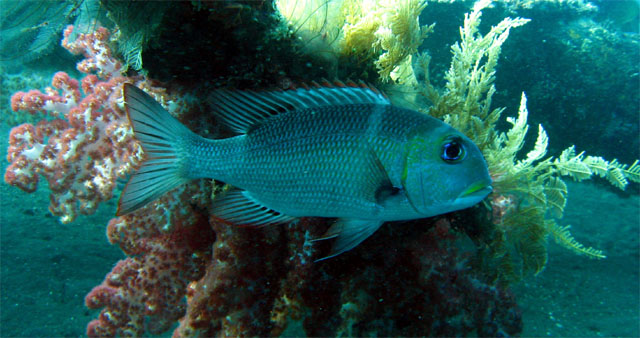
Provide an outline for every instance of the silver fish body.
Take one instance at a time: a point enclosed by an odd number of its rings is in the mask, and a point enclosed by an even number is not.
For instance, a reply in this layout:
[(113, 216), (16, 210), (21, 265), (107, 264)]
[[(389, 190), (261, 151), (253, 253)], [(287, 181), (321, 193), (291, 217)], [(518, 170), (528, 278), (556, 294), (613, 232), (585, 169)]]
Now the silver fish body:
[(149, 157), (124, 190), (119, 207), (119, 214), (130, 212), (154, 199), (171, 188), (188, 180), (199, 178), (213, 178), (237, 187), (214, 203), (213, 212), (220, 217), (235, 223), (256, 225), (286, 222), (305, 216), (334, 217), (339, 219), (324, 238), (337, 237), (331, 257), (353, 248), (378, 229), (383, 222), (424, 218), (472, 206), (484, 198), (492, 190), (486, 164), (478, 148), (466, 137), (441, 121), (418, 112), (394, 106), (380, 93), (367, 87), (326, 87), (293, 91), (256, 93), (250, 92), (219, 91), (213, 94), (213, 100), (223, 121), (240, 135), (225, 139), (205, 139), (191, 132), (142, 91), (132, 86), (125, 86), (125, 94), (129, 117), (137, 137)]

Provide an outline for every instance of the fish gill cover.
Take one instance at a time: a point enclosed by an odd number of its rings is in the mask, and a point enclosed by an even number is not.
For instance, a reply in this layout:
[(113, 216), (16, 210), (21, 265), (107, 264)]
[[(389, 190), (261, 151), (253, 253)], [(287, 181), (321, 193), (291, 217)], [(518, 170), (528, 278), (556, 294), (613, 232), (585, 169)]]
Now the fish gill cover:
[[(466, 134), (482, 150), (493, 180), (494, 192), (482, 203), (466, 211), (386, 227), (350, 253), (317, 264), (313, 261), (326, 253), (326, 245), (314, 241), (331, 225), (324, 219), (306, 218), (292, 224), (251, 229), (225, 223), (211, 212), (214, 202), (230, 188), (209, 180), (196, 180), (173, 190), (133, 213), (113, 218), (107, 226), (107, 237), (127, 254), (86, 298), (88, 308), (103, 310), (86, 328), (89, 336), (159, 334), (180, 323), (173, 333), (178, 336), (245, 335), (515, 335), (523, 330), (519, 310), (508, 288), (511, 283), (541, 271), (547, 263), (547, 237), (578, 253), (593, 258), (605, 258), (605, 252), (576, 242), (561, 218), (569, 195), (564, 179), (585, 180), (599, 175), (619, 189), (640, 180), (638, 160), (629, 165), (576, 151), (573, 145), (553, 156), (548, 156), (549, 137), (541, 124), (532, 148), (524, 150), (530, 119), (525, 94), (515, 96), (520, 102), (517, 116), (505, 118), (505, 108), (492, 108), (492, 101), (499, 96), (494, 85), (499, 56), (508, 37), (532, 22), (524, 18), (507, 18), (490, 27), (480, 24), (483, 12), (489, 12), (490, 1), (478, 1), (463, 18), (449, 18), (461, 22), (459, 41), (451, 45), (449, 71), (432, 73), (440, 45), (430, 46), (429, 37), (440, 24), (422, 25), (419, 19), (433, 4), (416, 0), (347, 1), (275, 1), (275, 10), (266, 2), (198, 2), (173, 4), (158, 26), (156, 17), (139, 43), (140, 49), (128, 45), (122, 56), (136, 68), (148, 65), (146, 72), (127, 71), (113, 47), (122, 32), (101, 27), (69, 41), (75, 27), (65, 29), (62, 47), (82, 57), (76, 69), (85, 75), (79, 80), (59, 71), (45, 91), (16, 92), (11, 99), (12, 111), (40, 121), (16, 126), (11, 132), (5, 181), (30, 193), (36, 190), (40, 176), (50, 183), (50, 211), (65, 223), (73, 222), (78, 213), (90, 214), (102, 203), (113, 198), (117, 180), (131, 174), (145, 158), (123, 110), (122, 85), (128, 83), (143, 89), (179, 120), (202, 135), (221, 137), (229, 135), (211, 116), (203, 113), (208, 90), (232, 85), (240, 88), (279, 87), (285, 90), (296, 84), (327, 78), (351, 78), (368, 80), (387, 92), (392, 100), (440, 119)], [(535, 2), (506, 3), (504, 10), (535, 8)], [(459, 240), (469, 237), (475, 245), (472, 251), (460, 249)], [(573, 11), (595, 11), (587, 3), (575, 1)], [(211, 39), (209, 44), (198, 43), (202, 37), (186, 38), (196, 35)], [(158, 65), (159, 54), (173, 61)], [(165, 47), (141, 46), (153, 40)], [(156, 26), (163, 29), (151, 37)], [(131, 18), (124, 13), (113, 17)]]

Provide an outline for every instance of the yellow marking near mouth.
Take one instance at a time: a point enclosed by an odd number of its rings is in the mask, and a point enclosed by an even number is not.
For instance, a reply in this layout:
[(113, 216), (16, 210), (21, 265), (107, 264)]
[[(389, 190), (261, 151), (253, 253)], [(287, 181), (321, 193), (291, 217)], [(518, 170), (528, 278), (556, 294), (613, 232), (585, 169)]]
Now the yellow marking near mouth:
[(462, 193), (461, 192), (460, 197), (464, 197), (472, 194), (483, 189), (488, 188), (492, 190), (492, 187), (485, 181), (478, 181), (474, 183)]

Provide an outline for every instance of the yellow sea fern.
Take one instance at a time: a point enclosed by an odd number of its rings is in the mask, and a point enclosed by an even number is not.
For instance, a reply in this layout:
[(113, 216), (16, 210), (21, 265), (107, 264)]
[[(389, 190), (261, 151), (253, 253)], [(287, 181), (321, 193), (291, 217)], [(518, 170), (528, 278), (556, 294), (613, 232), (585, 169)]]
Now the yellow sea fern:
[(349, 15), (347, 15), (344, 30), (345, 37), (343, 46), (345, 54), (354, 54), (367, 57), (377, 57), (375, 64), (379, 71), (380, 79), (384, 82), (391, 79), (391, 73), (407, 61), (410, 55), (417, 53), (419, 47), (427, 36), (433, 29), (434, 25), (428, 26), (420, 26), (418, 18), (420, 14), (427, 6), (427, 2), (423, 0), (379, 0), (377, 1), (353, 1)]
[[(495, 125), (504, 109), (500, 108), (491, 110), (491, 101), (496, 88), (493, 84), (495, 77), (495, 70), (502, 46), (509, 35), (511, 29), (521, 26), (527, 23), (530, 19), (518, 18), (506, 18), (494, 27), (485, 35), (479, 34), (479, 27), (481, 20), (482, 10), (491, 3), (487, 0), (476, 2), (472, 12), (465, 15), (464, 23), (460, 30), (461, 39), (451, 47), (453, 55), (450, 67), (445, 76), (447, 82), (442, 94), (430, 82), (427, 74), (424, 79), (416, 89), (433, 104), (426, 112), (431, 115), (443, 119), (449, 124), (463, 132), (473, 140), (482, 149), (495, 141)], [(428, 73), (429, 56), (421, 55), (418, 65), (424, 68), (421, 72)]]
[(557, 222), (563, 215), (568, 196), (568, 189), (561, 177), (567, 176), (579, 181), (598, 175), (605, 178), (616, 187), (624, 189), (629, 181), (640, 182), (640, 166), (636, 160), (631, 166), (580, 153), (576, 154), (574, 147), (567, 148), (556, 158), (547, 156), (548, 136), (542, 125), (538, 125), (538, 136), (532, 149), (521, 160), (517, 156), (524, 146), (525, 136), (528, 131), (526, 98), (523, 92), (517, 118), (506, 118), (512, 127), (505, 132), (497, 132), (496, 125), (504, 109), (491, 109), (491, 99), (495, 92), (494, 81), (495, 70), (502, 45), (508, 36), (510, 29), (527, 23), (528, 19), (505, 19), (495, 26), (485, 36), (479, 33), (481, 12), (491, 1), (483, 0), (476, 3), (471, 13), (467, 14), (460, 30), (462, 40), (452, 46), (453, 55), (450, 68), (446, 74), (447, 83), (444, 90), (438, 90), (430, 83), (428, 73), (429, 57), (425, 54), (418, 56), (415, 68), (421, 69), (425, 76), (401, 74), (405, 83), (411, 83), (423, 97), (432, 102), (426, 113), (441, 118), (471, 138), (483, 152), (493, 179), (494, 194), (490, 195), (495, 227), (487, 247), (482, 249), (481, 265), (496, 268), (495, 277), (504, 282), (518, 280), (528, 272), (539, 273), (546, 264), (546, 240), (549, 235), (558, 243), (575, 252), (593, 258), (604, 258), (604, 252), (579, 244), (569, 232), (569, 226), (561, 226)]
[(418, 48), (426, 37), (434, 29), (434, 24), (427, 26), (420, 26), (418, 18), (421, 12), (426, 8), (427, 4), (425, 0), (396, 0), (392, 1), (388, 1), (382, 5), (385, 15), (385, 19), (386, 27), (379, 30), (376, 34), (381, 48), (384, 52), (375, 63), (379, 71), (380, 76), (383, 81), (387, 81), (391, 79), (390, 74), (412, 55), (418, 52)]
[(561, 226), (557, 224), (554, 220), (546, 220), (546, 227), (550, 232), (553, 236), (557, 243), (561, 244), (565, 247), (570, 249), (578, 254), (585, 255), (592, 258), (597, 258), (601, 259), (606, 257), (603, 252), (603, 251), (589, 247), (585, 247), (574, 239), (569, 230), (571, 226), (569, 225), (565, 226)]
[(345, 21), (345, 3), (351, 0), (275, 0), (274, 5), (278, 12), (289, 27), (289, 32), (301, 42), (301, 49), (304, 53), (317, 55), (333, 60), (340, 54), (341, 42), (343, 35), (342, 29)]
[(293, 34), (305, 42), (305, 52), (312, 53), (319, 51), (323, 53), (331, 52), (336, 57), (348, 55), (358, 58), (362, 61), (372, 61), (378, 70), (380, 78), (383, 82), (389, 81), (391, 72), (395, 70), (413, 54), (417, 53), (418, 48), (434, 26), (420, 26), (418, 18), (427, 5), (426, 0), (275, 0), (276, 7), (291, 27)]

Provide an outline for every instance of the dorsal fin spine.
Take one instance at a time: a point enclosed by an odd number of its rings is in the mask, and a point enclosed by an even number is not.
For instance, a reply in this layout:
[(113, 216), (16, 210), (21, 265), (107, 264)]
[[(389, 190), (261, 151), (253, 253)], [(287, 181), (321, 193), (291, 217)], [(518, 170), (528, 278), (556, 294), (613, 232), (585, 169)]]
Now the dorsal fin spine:
[(334, 86), (329, 81), (323, 78), (324, 79), (321, 79), (320, 83), (320, 87), (324, 87), (331, 88)]
[(373, 104), (390, 104), (385, 95), (364, 83), (356, 84), (352, 81), (348, 81), (347, 84), (337, 81), (333, 85), (322, 79), (321, 84), (313, 83), (314, 88), (301, 88), (293, 90), (264, 92), (244, 91), (237, 92), (226, 90), (215, 91), (212, 95), (214, 102), (219, 108), (220, 115), (225, 123), (238, 133), (245, 133), (252, 127), (270, 116), (287, 111), (313, 108), (331, 105), (375, 103)]
[(331, 103), (331, 102), (321, 95), (313, 91), (310, 91), (309, 94), (314, 96), (316, 99), (317, 100), (321, 100), (327, 104), (328, 105), (332, 104)]
[[(299, 108), (308, 108), (312, 105), (309, 104), (304, 102), (304, 97), (293, 95), (294, 91), (284, 91), (283, 93), (282, 91), (282, 96), (286, 97), (289, 101), (292, 101), (298, 103)], [(299, 89), (294, 92), (299, 92)]]
[[(267, 92), (263, 93), (253, 93), (259, 95), (263, 100), (267, 101), (275, 106), (276, 106), (285, 111), (289, 109), (289, 107), (286, 107), (280, 103), (269, 98), (269, 96), (272, 96), (273, 98), (273, 92)], [(279, 109), (273, 108), (273, 110), (277, 110)]]
[(224, 108), (228, 112), (225, 116), (225, 122), (234, 129), (242, 129), (243, 125), (255, 123), (255, 120), (250, 120), (251, 115), (247, 114), (243, 114), (238, 109), (231, 101), (226, 92), (222, 92), (219, 94), (226, 94), (224, 95), (218, 95), (218, 104)]
[(344, 100), (345, 101), (349, 101), (349, 99), (346, 95), (346, 94), (340, 91), (336, 91), (335, 95), (342, 97)]
[(346, 85), (342, 81), (336, 80), (335, 80), (333, 84), (334, 84), (335, 87), (340, 88), (345, 88), (348, 86)]
[[(227, 109), (239, 111), (239, 113), (242, 109), (247, 110), (251, 110), (255, 108), (248, 106), (244, 103), (245, 102), (239, 100), (231, 101), (229, 96), (227, 95), (223, 95), (225, 96), (221, 96), (221, 100)], [(240, 115), (235, 117), (238, 118), (249, 117), (251, 116), (242, 116), (241, 114), (237, 114)], [(229, 93), (224, 93), (227, 94), (231, 94)]]
[(254, 93), (252, 92), (244, 92), (240, 91), (236, 93), (241, 96), (246, 100), (250, 102), (254, 107), (259, 107), (260, 112), (264, 114), (266, 116), (270, 115), (270, 110), (274, 109), (273, 108), (268, 106), (263, 102), (255, 99), (256, 95), (247, 95), (250, 93)]

